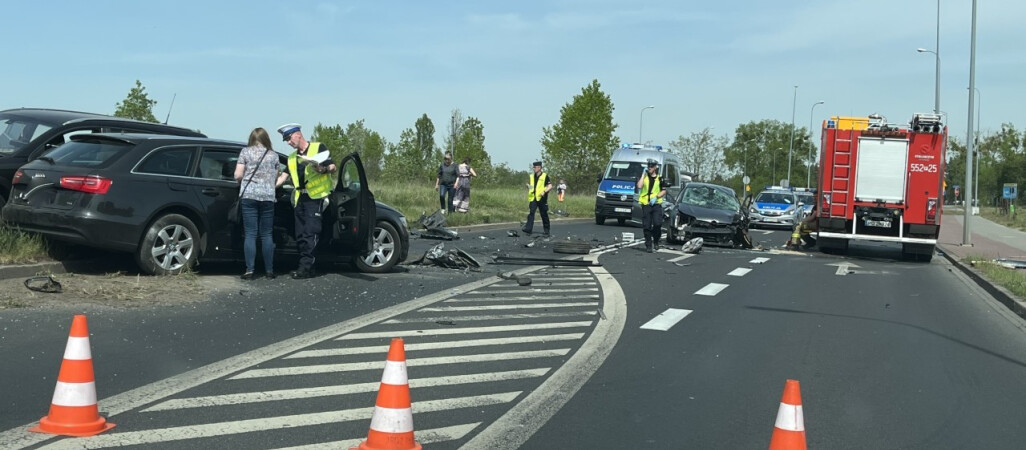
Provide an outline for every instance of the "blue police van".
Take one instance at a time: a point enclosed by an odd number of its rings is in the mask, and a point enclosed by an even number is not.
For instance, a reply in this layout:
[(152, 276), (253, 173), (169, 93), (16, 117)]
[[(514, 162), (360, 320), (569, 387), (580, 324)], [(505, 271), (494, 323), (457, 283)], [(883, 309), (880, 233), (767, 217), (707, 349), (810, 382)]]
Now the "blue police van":
[(667, 190), (667, 201), (676, 198), (684, 183), (690, 180), (690, 176), (682, 172), (679, 157), (659, 146), (649, 146), (641, 144), (624, 144), (621, 148), (615, 149), (604, 173), (598, 178), (599, 186), (596, 194), (595, 213), (595, 223), (601, 225), (608, 219), (616, 219), (619, 226), (629, 221), (640, 224), (641, 220), (641, 208), (637, 201), (636, 183), (646, 169), (648, 159), (659, 161), (661, 179)]

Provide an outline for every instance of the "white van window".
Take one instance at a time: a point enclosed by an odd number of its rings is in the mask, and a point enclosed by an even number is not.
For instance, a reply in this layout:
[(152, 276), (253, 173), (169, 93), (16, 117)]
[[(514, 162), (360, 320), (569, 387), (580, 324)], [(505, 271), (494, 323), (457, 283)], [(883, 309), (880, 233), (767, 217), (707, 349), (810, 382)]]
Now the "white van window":
[(607, 179), (629, 181), (635, 181), (640, 178), (644, 170), (643, 164), (640, 162), (611, 161), (608, 167), (604, 178)]

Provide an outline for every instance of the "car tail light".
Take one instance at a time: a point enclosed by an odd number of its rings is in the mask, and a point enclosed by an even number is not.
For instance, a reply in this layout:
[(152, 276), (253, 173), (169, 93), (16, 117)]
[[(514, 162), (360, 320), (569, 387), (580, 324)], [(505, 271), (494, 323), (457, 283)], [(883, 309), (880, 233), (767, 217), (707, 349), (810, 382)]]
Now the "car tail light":
[(21, 182), (25, 175), (23, 171), (21, 170), (17, 170), (14, 175), (13, 179), (12, 184), (18, 184)]
[(66, 189), (95, 194), (106, 194), (112, 183), (112, 179), (96, 176), (62, 176), (60, 180), (60, 186)]
[(935, 198), (930, 198), (927, 203), (926, 210), (927, 221), (930, 223), (934, 223), (936, 222), (938, 206), (938, 200)]

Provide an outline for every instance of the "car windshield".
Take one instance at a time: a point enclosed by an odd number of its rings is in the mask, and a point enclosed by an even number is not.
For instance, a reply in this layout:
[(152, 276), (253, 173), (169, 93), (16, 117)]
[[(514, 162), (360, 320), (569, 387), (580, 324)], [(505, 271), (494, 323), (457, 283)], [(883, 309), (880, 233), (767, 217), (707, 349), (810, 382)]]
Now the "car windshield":
[(72, 141), (53, 150), (46, 155), (56, 164), (68, 166), (100, 168), (105, 167), (133, 147), (132, 144), (114, 141), (90, 140), (88, 141)]
[(798, 195), (798, 201), (804, 203), (805, 206), (810, 206), (814, 205), (815, 199), (814, 201), (814, 196), (810, 193), (804, 193)]
[(790, 204), (794, 204), (795, 203), (793, 194), (763, 192), (758, 195), (755, 200), (756, 203)]
[(682, 193), (682, 202), (688, 204), (695, 206), (720, 210), (731, 211), (737, 211), (741, 208), (736, 198), (722, 190), (713, 188), (708, 186), (702, 186), (688, 185)]
[(24, 148), (34, 139), (52, 128), (51, 124), (46, 124), (16, 116), (2, 114), (0, 117), (0, 156), (8, 156), (13, 154)]
[(607, 179), (629, 181), (635, 181), (641, 176), (644, 171), (644, 168), (641, 162), (612, 161), (608, 166), (604, 178)]

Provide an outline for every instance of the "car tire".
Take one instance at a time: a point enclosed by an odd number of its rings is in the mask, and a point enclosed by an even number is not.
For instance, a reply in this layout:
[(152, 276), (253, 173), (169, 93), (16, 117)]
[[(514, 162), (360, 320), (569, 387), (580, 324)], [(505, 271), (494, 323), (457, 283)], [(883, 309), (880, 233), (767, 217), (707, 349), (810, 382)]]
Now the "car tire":
[(626, 222), (626, 218), (617, 218), (617, 224), (620, 226), (624, 226)]
[(387, 221), (378, 221), (374, 229), (372, 237), (373, 245), (371, 252), (367, 255), (363, 257), (357, 257), (354, 262), (359, 271), (366, 273), (385, 273), (391, 271), (398, 262), (400, 251), (402, 244), (399, 234), (395, 227)]
[(589, 243), (580, 241), (562, 241), (554, 243), (553, 250), (555, 253), (570, 254), (589, 254), (592, 248)]
[(145, 273), (156, 275), (175, 275), (191, 269), (198, 259), (200, 240), (200, 236), (198, 230), (191, 220), (179, 214), (168, 214), (155, 219), (148, 227), (138, 247), (136, 254), (136, 262)]
[(595, 217), (595, 223), (598, 225), (603, 225), (605, 222), (605, 216), (597, 215)]

